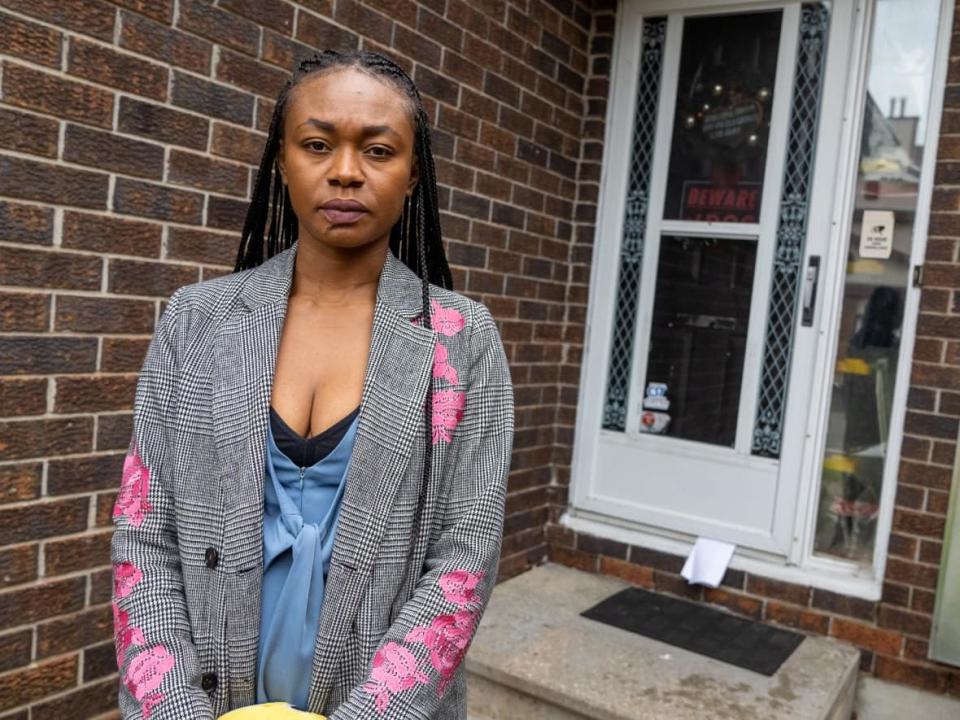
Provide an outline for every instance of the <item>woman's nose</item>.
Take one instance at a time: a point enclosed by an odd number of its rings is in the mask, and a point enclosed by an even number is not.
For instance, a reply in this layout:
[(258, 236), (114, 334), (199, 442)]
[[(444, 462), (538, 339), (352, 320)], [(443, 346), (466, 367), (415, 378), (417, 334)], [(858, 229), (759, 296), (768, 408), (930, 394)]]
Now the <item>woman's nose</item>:
[(328, 177), (332, 182), (335, 181), (340, 185), (349, 185), (363, 180), (362, 170), (356, 154), (352, 149), (348, 149), (340, 148), (333, 153)]

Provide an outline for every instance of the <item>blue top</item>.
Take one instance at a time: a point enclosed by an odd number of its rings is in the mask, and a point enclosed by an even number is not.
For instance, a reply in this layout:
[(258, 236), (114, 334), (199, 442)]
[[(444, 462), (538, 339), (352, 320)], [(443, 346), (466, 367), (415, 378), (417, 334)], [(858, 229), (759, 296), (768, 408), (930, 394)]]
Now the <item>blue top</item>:
[[(359, 418), (359, 408), (319, 435), (308, 439), (301, 438), (271, 409), (272, 419), (266, 454), (264, 492), (264, 573), (262, 589), (261, 626), (257, 673), (257, 702), (286, 701), (298, 709), (306, 710), (315, 643), (340, 504)], [(339, 435), (343, 435), (321, 458), (309, 465), (302, 465), (317, 456), (315, 440), (331, 442)]]

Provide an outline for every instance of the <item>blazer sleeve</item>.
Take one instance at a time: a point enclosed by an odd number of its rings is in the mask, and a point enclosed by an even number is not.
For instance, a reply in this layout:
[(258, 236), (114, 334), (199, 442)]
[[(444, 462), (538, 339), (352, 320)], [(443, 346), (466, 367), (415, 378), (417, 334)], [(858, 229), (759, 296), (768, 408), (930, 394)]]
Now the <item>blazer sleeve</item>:
[(136, 387), (133, 416), (133, 432), (123, 466), (120, 488), (113, 510), (112, 560), (114, 637), (120, 679), (118, 704), (123, 720), (213, 720), (214, 715), (210, 698), (200, 685), (200, 665), (186, 605), (175, 518), (172, 475), (174, 463), (169, 435), (177, 398), (179, 372), (177, 354), (177, 320), (183, 287), (171, 296), (149, 346)]
[(472, 641), (496, 580), (502, 542), (507, 480), (511, 459), (514, 428), (514, 397), (508, 364), (497, 327), (486, 306), (476, 302), (476, 318), (470, 339), (472, 364), (462, 420), (453, 432), (458, 448), (450, 447), (453, 473), (441, 534), (427, 550), (423, 572), (412, 594), (386, 632), (366, 670), (366, 677), (331, 714), (328, 720), (388, 720), (437, 718), (442, 699)]

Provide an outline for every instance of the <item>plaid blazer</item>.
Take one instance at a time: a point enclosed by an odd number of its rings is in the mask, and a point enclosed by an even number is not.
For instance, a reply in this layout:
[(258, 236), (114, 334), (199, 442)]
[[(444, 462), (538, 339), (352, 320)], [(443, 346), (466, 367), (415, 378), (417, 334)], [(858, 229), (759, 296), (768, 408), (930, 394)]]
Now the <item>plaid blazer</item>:
[[(308, 709), (336, 719), (466, 718), (465, 655), (497, 576), (514, 424), (513, 388), (501, 337), (486, 305), (431, 284), (431, 331), (421, 325), (422, 281), (388, 249), (379, 279), (356, 439), (341, 506), (313, 660)], [(292, 280), (296, 244), (255, 268), (180, 287), (166, 305), (148, 349), (135, 392), (132, 435), (113, 512), (113, 608), (122, 718), (133, 720), (210, 720), (229, 710), (253, 704), (263, 566), (263, 479), (273, 373)], [(411, 537), (427, 441), (432, 449), (432, 473), (426, 488), (419, 536)], [(431, 436), (425, 430), (425, 396), (432, 381)]]

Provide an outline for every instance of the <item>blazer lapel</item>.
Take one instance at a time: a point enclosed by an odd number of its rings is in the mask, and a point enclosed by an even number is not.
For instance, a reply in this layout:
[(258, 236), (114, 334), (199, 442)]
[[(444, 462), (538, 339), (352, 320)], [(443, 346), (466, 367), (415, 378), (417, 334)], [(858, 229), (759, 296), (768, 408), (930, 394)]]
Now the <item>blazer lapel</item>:
[[(425, 433), (424, 406), (435, 347), (434, 332), (410, 321), (422, 312), (422, 280), (388, 249), (377, 287), (370, 346), (366, 362), (358, 425), (340, 509), (315, 651), (310, 707), (322, 707), (329, 691), (343, 635), (349, 630), (378, 552), (397, 491), (409, 463), (411, 446), (418, 433)], [(221, 476), (224, 510), (224, 549), (226, 569), (256, 573), (252, 587), (262, 588), (263, 556), (263, 483), (270, 400), (277, 356), (299, 241), (253, 269), (239, 291), (239, 301), (221, 324), (213, 341), (213, 426)], [(260, 596), (245, 598), (245, 618), (225, 619), (229, 627), (259, 629)], [(242, 683), (255, 685), (255, 676)], [(241, 662), (237, 666), (248, 667), (256, 663)]]

